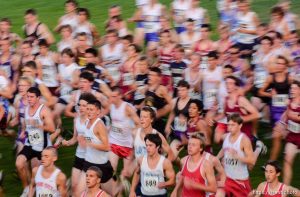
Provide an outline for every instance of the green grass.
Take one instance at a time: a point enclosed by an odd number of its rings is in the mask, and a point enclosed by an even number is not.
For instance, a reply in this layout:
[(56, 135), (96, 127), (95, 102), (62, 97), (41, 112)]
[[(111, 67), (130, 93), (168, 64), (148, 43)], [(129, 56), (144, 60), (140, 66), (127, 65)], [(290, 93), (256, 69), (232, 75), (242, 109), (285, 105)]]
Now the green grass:
[[(13, 23), (13, 30), (23, 37), (23, 32), (20, 27), (24, 24), (23, 15), (24, 11), (29, 8), (35, 8), (38, 12), (40, 21), (46, 23), (51, 30), (55, 27), (60, 16), (62, 16), (64, 12), (63, 6), (64, 2), (63, 0), (58, 0), (54, 1), (46, 0), (39, 1), (35, 0), (9, 0), (0, 0), (0, 17), (9, 17)], [(6, 137), (0, 137), (0, 169), (4, 170), (6, 175), (4, 185), (5, 195), (9, 197), (14, 196), (19, 196), (22, 190), (20, 181), (14, 176), (15, 164), (15, 159), (12, 147), (14, 143), (14, 140)], [(101, 34), (103, 36), (104, 22), (107, 17), (107, 8), (114, 4), (118, 4), (122, 6), (123, 18), (128, 18), (132, 16), (135, 8), (133, 0), (126, 1), (124, 0), (113, 0), (109, 1), (103, 0), (80, 0), (80, 6), (83, 7), (89, 8), (92, 16), (92, 21), (97, 27)], [(59, 149), (59, 159), (56, 164), (70, 177), (71, 168), (75, 151), (75, 147)], [(252, 7), (258, 14), (262, 22), (269, 22), (269, 10), (278, 0), (254, 0)], [(260, 182), (264, 180), (264, 176), (260, 168), (269, 156), (268, 155), (259, 159), (255, 168), (251, 173), (251, 178), (252, 186), (256, 187)], [(201, 5), (209, 11), (210, 20), (214, 29), (216, 29), (217, 13), (215, 6), (216, 0), (202, 0)], [(300, 186), (300, 181), (299, 177), (300, 173), (300, 161), (299, 157), (295, 160), (294, 167), (294, 178), (292, 184), (293, 185), (299, 188)], [(297, 13), (299, 13), (300, 7), (300, 1), (296, 0), (292, 0), (293, 4), (292, 10)], [(259, 130), (261, 135), (272, 130), (271, 128), (266, 126), (261, 126)], [(65, 119), (64, 124), (66, 129), (72, 130), (71, 120)], [(161, 0), (161, 2), (168, 6), (172, 0)], [(213, 37), (215, 40), (218, 36), (214, 30)], [(129, 24), (129, 26), (132, 30), (135, 24)], [(270, 141), (266, 141), (269, 148), (270, 148)], [(280, 159), (282, 161), (283, 154), (281, 154)], [(56, 39), (58, 39), (57, 33), (55, 35)]]

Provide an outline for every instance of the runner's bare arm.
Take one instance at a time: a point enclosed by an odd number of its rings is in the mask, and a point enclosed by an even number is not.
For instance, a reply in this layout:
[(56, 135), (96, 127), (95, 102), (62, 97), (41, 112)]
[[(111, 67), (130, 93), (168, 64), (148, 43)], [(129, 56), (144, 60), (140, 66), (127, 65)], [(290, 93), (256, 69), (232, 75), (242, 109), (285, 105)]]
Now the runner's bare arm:
[(57, 187), (61, 197), (67, 197), (67, 192), (66, 179), (67, 181), (66, 175), (61, 172), (60, 172), (57, 177), (56, 183), (57, 185)]

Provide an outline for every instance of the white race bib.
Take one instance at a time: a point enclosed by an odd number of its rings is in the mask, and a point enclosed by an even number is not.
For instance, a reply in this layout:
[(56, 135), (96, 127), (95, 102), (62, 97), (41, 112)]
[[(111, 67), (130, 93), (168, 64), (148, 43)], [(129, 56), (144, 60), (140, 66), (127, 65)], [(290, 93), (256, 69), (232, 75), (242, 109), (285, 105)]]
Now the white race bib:
[(155, 193), (159, 191), (158, 184), (159, 179), (158, 176), (145, 175), (144, 180), (144, 188), (147, 192), (151, 192)]
[(284, 94), (278, 94), (272, 97), (272, 105), (275, 107), (286, 107), (287, 105), (288, 95)]
[(39, 144), (43, 142), (43, 137), (41, 136), (39, 131), (37, 130), (32, 130), (28, 135), (28, 139), (31, 145), (34, 145)]
[(300, 133), (300, 124), (295, 122), (291, 120), (288, 120), (288, 130), (294, 133)]
[(208, 89), (210, 90), (206, 90), (204, 93), (205, 98), (205, 102), (210, 103), (215, 102), (216, 100), (217, 90), (215, 89)]
[(174, 130), (181, 132), (183, 132), (187, 131), (187, 122), (185, 117), (181, 117), (181, 118), (177, 116), (174, 118)]
[(128, 86), (133, 84), (134, 82), (134, 77), (132, 73), (124, 73), (123, 76), (123, 85)]
[(162, 63), (160, 64), (160, 68), (161, 70), (163, 75), (171, 76), (169, 75), (171, 75), (170, 66), (169, 64)]

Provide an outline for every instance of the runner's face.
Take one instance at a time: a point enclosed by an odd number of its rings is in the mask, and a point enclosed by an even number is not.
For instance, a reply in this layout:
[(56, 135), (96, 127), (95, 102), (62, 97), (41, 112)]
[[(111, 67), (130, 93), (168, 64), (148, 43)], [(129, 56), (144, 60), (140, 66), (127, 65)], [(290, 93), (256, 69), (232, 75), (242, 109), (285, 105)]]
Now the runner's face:
[(199, 139), (191, 138), (188, 141), (188, 154), (190, 155), (194, 155), (200, 153), (201, 151), (200, 144), (201, 146), (200, 142), (201, 143)]
[(136, 52), (134, 47), (133, 46), (129, 46), (127, 51), (127, 55), (128, 57), (132, 57), (136, 56)]
[(3, 32), (9, 32), (10, 30), (11, 25), (7, 22), (3, 21), (1, 22), (0, 23), (0, 31)]
[(109, 9), (109, 15), (111, 19), (112, 17), (121, 15), (120, 10), (120, 8), (119, 7), (116, 7)]
[(38, 97), (33, 93), (27, 92), (27, 97), (28, 103), (30, 106), (34, 106), (35, 104), (39, 102), (39, 97)]
[(227, 92), (230, 93), (234, 92), (236, 89), (235, 81), (232, 79), (227, 78), (226, 80), (226, 84)]
[(271, 41), (270, 41), (266, 39), (264, 40), (262, 40), (261, 43), (261, 47), (263, 51), (264, 52), (268, 52), (271, 48)]
[(139, 61), (138, 63), (138, 67), (141, 73), (142, 71), (143, 73), (147, 71), (148, 66), (147, 61)]
[(100, 111), (95, 105), (89, 104), (87, 106), (87, 111), (88, 119), (91, 119), (89, 120), (97, 118), (100, 114)]
[(68, 55), (64, 53), (62, 56), (62, 63), (66, 65), (70, 65), (73, 61), (73, 58)]
[(86, 63), (91, 63), (95, 64), (97, 61), (97, 59), (93, 54), (89, 53), (85, 53)]
[(159, 147), (155, 147), (157, 146), (152, 142), (147, 139), (145, 143), (146, 145), (147, 154), (150, 156), (152, 156), (157, 153), (158, 153), (158, 151)]
[(87, 21), (88, 17), (87, 19), (87, 15), (86, 12), (79, 12), (78, 14), (79, 22), (83, 22)]
[(160, 77), (158, 73), (151, 71), (150, 71), (148, 76), (149, 78), (149, 82), (148, 80), (149, 84), (155, 84), (159, 82)]
[(65, 28), (61, 30), (61, 34), (64, 39), (70, 38), (72, 33), (70, 29), (69, 28)]
[(20, 80), (18, 84), (18, 90), (20, 94), (21, 96), (22, 94), (22, 96), (26, 94), (27, 90), (30, 88), (30, 84), (24, 80)]
[(140, 121), (142, 128), (148, 128), (151, 124), (153, 120), (151, 119), (150, 112), (144, 111), (142, 110), (140, 114)]
[(265, 177), (267, 182), (270, 183), (271, 183), (277, 179), (279, 175), (279, 173), (276, 173), (275, 167), (270, 165), (267, 165), (265, 169)]
[(0, 44), (1, 51), (4, 52), (8, 52), (10, 49), (10, 41), (8, 40), (2, 40)]
[(39, 49), (41, 55), (46, 55), (48, 51), (48, 48), (44, 46), (40, 46)]
[(162, 33), (160, 36), (160, 40), (162, 44), (166, 44), (170, 42), (170, 37), (169, 33)]
[(189, 117), (192, 118), (199, 116), (199, 110), (196, 104), (195, 103), (191, 103), (189, 106), (188, 112), (189, 110)]
[(290, 92), (291, 98), (295, 98), (300, 96), (300, 86), (299, 88), (296, 84), (292, 84), (290, 90)]
[(92, 85), (92, 82), (88, 81), (87, 79), (81, 78), (80, 78), (79, 82), (79, 86), (80, 90), (85, 92), (90, 90)]
[(231, 120), (230, 120), (227, 125), (228, 132), (232, 133), (233, 134), (234, 134), (240, 131), (240, 130), (242, 126), (242, 123), (240, 126), (238, 123), (234, 122)]
[(97, 173), (95, 171), (91, 170), (87, 170), (86, 175), (86, 184), (88, 188), (92, 188), (96, 186), (98, 184), (100, 184), (100, 180), (101, 182), (100, 178), (97, 177)]
[(53, 152), (50, 150), (43, 150), (41, 158), (41, 162), (44, 167), (48, 167), (53, 164), (56, 159), (57, 159)]
[(68, 3), (66, 4), (65, 5), (65, 12), (68, 13), (69, 13), (75, 10), (76, 8), (76, 6), (72, 3)]
[(227, 68), (223, 68), (223, 78), (225, 78), (233, 74), (231, 69)]
[(195, 67), (199, 66), (201, 59), (199, 56), (200, 55), (195, 55), (195, 54), (191, 56), (191, 64), (189, 64), (193, 67)]
[(116, 34), (115, 33), (111, 33), (106, 35), (106, 40), (108, 44), (113, 44), (117, 42), (118, 38)]
[(28, 67), (24, 67), (22, 70), (22, 76), (33, 77), (33, 79), (36, 75), (36, 70), (32, 68)]
[(186, 98), (188, 95), (188, 88), (184, 87), (179, 87), (177, 88), (178, 92), (178, 97), (181, 98)]
[(37, 17), (36, 16), (31, 14), (28, 14), (24, 16), (25, 22), (27, 24), (32, 24), (36, 21)]
[(115, 106), (121, 99), (121, 97), (119, 92), (117, 91), (113, 91), (111, 94), (111, 101)]
[(283, 72), (284, 71), (286, 70), (286, 65), (287, 67), (285, 60), (278, 58), (276, 62), (277, 66), (278, 69)]
[(21, 47), (21, 51), (23, 56), (27, 56), (31, 54), (32, 48), (29, 44), (23, 44)]
[(83, 100), (80, 100), (78, 104), (76, 105), (78, 105), (80, 114), (85, 115), (86, 115), (87, 111), (87, 105), (88, 105), (87, 101)]

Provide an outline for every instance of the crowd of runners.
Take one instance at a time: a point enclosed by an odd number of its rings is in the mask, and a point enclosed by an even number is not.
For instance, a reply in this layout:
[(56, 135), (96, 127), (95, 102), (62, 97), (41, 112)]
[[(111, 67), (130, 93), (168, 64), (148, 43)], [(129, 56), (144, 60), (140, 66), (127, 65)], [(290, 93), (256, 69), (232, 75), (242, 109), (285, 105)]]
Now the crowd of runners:
[[(169, 5), (163, 5), (157, 0), (136, 0), (136, 12), (128, 19), (122, 18), (122, 8), (116, 4), (108, 8), (108, 18), (104, 24), (105, 32), (99, 32), (98, 27), (90, 21), (91, 16), (88, 8), (83, 8), (74, 0), (68, 0), (64, 2), (65, 12), (53, 30), (48, 28), (47, 21), (39, 22), (37, 9), (29, 9), (24, 12), (24, 36), (11, 32), (12, 22), (9, 18), (1, 18), (0, 23), (0, 127), (1, 135), (12, 135), (11, 128), (17, 128), (15, 166), (23, 188), (22, 197), (32, 196), (45, 197), (64, 196), (86, 197), (122, 196), (163, 197), (201, 197), (292, 196), (300, 196), (299, 189), (290, 186), (293, 176), (294, 161), (300, 149), (300, 44), (298, 16), (290, 11), (291, 1), (283, 0), (265, 9), (269, 14), (269, 23), (261, 23), (257, 13), (251, 10), (251, 2), (247, 0), (218, 0), (216, 5), (219, 18), (217, 23), (211, 23), (208, 11), (201, 7), (200, 0), (175, 0)], [(77, 145), (70, 179), (54, 164), (59, 158), (57, 149)], [(256, 189), (251, 187), (250, 174), (259, 157), (266, 154), (267, 148), (264, 143), (268, 138), (270, 155), (267, 163), (262, 167), (265, 177)], [(65, 138), (65, 124), (63, 116), (73, 120), (73, 135)], [(218, 40), (211, 40), (212, 28), (218, 35)], [(135, 23), (134, 31), (128, 28), (127, 23)], [(270, 131), (258, 129), (263, 123)], [(280, 155), (284, 155), (282, 161), (276, 161)], [(59, 39), (55, 40), (54, 34), (59, 34)]]

